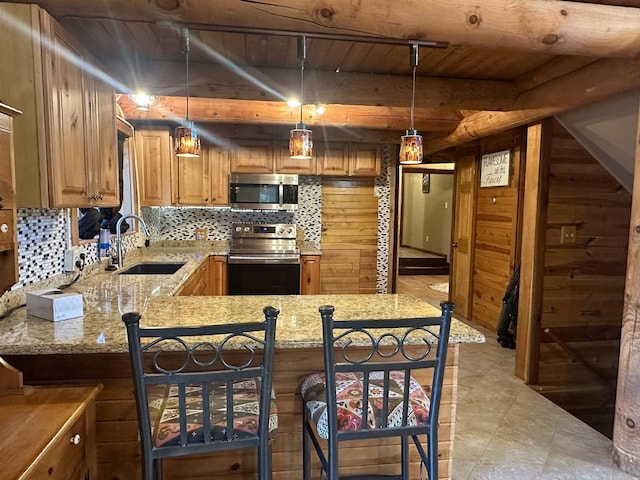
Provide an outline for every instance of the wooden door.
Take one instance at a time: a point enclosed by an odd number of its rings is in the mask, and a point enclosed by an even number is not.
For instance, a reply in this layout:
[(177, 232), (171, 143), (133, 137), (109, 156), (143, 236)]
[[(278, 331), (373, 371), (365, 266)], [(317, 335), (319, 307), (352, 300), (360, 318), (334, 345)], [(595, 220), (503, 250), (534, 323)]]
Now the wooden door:
[(235, 173), (273, 173), (274, 166), (273, 157), (273, 146), (271, 141), (267, 140), (241, 140), (238, 144), (232, 151), (231, 162), (231, 171)]
[(93, 143), (95, 150), (91, 163), (96, 177), (94, 181), (92, 195), (98, 196), (94, 204), (105, 206), (116, 206), (120, 204), (120, 190), (119, 186), (120, 172), (117, 147), (116, 119), (114, 90), (112, 86), (98, 79), (94, 79), (95, 91), (94, 120), (92, 124), (93, 128)]
[(227, 258), (226, 254), (221, 256), (213, 256), (209, 257), (209, 290), (208, 295), (217, 296), (225, 296), (227, 293), (228, 280), (227, 273)]
[(322, 175), (332, 175), (347, 176), (349, 173), (349, 146), (345, 143), (334, 143), (330, 144), (323, 144), (317, 149), (318, 153), (317, 164), (317, 171)]
[(145, 127), (137, 130), (135, 134), (139, 177), (140, 201), (140, 206), (166, 206), (171, 204), (171, 174), (170, 176), (172, 154), (169, 130), (165, 127)]
[(380, 175), (381, 166), (379, 148), (377, 145), (364, 144), (351, 144), (350, 151), (349, 174), (356, 176), (376, 176)]
[(457, 162), (455, 198), (455, 206), (453, 232), (451, 280), (451, 299), (456, 305), (455, 313), (470, 320), (471, 310), (472, 274), (473, 257), (472, 252), (474, 234), (474, 212), (477, 187), (477, 172), (475, 154), (459, 158)]
[[(52, 34), (52, 49), (46, 49), (48, 85), (52, 100), (47, 113), (47, 121), (51, 132), (50, 145), (50, 157), (52, 177), (52, 207), (74, 207), (91, 205), (89, 187), (90, 181), (87, 162), (88, 146), (86, 141), (90, 120), (86, 115), (91, 96), (87, 90), (82, 68), (74, 62), (84, 63), (84, 53), (73, 40), (57, 23), (53, 21)], [(73, 61), (69, 60), (69, 55), (73, 57)]]
[(229, 204), (229, 177), (230, 167), (229, 150), (218, 147), (208, 147), (207, 152), (209, 157), (210, 173), (210, 192), (209, 205), (226, 206)]
[(184, 157), (175, 157), (177, 182), (176, 203), (180, 205), (204, 206), (209, 204), (210, 196), (210, 162), (208, 148), (202, 148), (200, 156), (196, 158)]
[(316, 255), (303, 255), (301, 258), (301, 276), (300, 295), (313, 295), (320, 294), (320, 256)]
[(12, 126), (12, 120), (10, 116), (0, 112), (0, 209), (13, 210), (15, 202), (14, 201), (15, 190), (14, 181), (14, 166), (13, 153), (12, 134), (11, 130)]
[(372, 179), (351, 179), (347, 180), (327, 179), (323, 181), (322, 196), (322, 259), (320, 267), (321, 275), (321, 294), (340, 294), (376, 293), (377, 260), (378, 199), (374, 194)]

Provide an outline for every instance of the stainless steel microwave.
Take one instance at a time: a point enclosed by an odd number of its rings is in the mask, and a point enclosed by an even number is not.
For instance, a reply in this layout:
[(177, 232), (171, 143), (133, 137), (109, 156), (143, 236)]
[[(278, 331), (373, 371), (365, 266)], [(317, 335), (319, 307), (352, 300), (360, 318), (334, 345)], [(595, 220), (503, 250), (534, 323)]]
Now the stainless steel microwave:
[(229, 197), (231, 209), (252, 210), (271, 210), (292, 211), (297, 209), (298, 201), (298, 175), (264, 174), (240, 174), (230, 174), (229, 181), (230, 194)]

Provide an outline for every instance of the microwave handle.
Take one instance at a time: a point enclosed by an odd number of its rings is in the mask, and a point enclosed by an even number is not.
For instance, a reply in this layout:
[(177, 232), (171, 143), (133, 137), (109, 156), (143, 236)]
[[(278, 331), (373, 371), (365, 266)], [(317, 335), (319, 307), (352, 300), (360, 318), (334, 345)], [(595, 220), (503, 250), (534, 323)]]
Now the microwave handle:
[(284, 187), (282, 182), (280, 182), (279, 185), (279, 203), (280, 207), (283, 207), (284, 199)]

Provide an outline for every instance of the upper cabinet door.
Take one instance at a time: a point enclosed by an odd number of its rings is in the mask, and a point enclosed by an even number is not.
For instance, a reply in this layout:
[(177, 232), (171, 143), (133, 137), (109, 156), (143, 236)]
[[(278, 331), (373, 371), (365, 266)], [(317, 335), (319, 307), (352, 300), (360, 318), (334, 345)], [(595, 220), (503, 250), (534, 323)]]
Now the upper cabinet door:
[(53, 204), (58, 207), (88, 206), (90, 204), (89, 177), (87, 162), (89, 142), (86, 141), (90, 128), (90, 119), (87, 114), (88, 106), (92, 104), (92, 99), (84, 80), (82, 69), (70, 60), (69, 54), (81, 65), (85, 62), (82, 51), (62, 28), (57, 23), (53, 23), (52, 47), (45, 52), (49, 74), (49, 91), (51, 95), (51, 101), (47, 115), (51, 133), (49, 141), (49, 162), (52, 173), (52, 186)]
[(139, 172), (140, 206), (167, 206), (171, 204), (171, 177), (170, 172), (172, 155), (170, 134), (167, 127), (147, 127), (137, 129), (135, 135), (138, 166)]
[(94, 139), (92, 143), (96, 150), (94, 150), (95, 177), (92, 184), (92, 194), (96, 196), (94, 204), (105, 206), (119, 206), (121, 195), (119, 181), (121, 173), (118, 158), (115, 104), (115, 96), (113, 87), (105, 82), (95, 79), (93, 83), (95, 95), (94, 115)]
[(273, 173), (274, 169), (273, 152), (272, 142), (269, 140), (238, 140), (237, 145), (232, 149), (231, 158), (231, 172), (238, 173)]
[(349, 145), (345, 143), (334, 143), (330, 144), (325, 144), (320, 148), (318, 148), (317, 166), (318, 170), (321, 175), (334, 175), (345, 176), (349, 175)]
[(217, 206), (225, 206), (229, 204), (229, 177), (230, 167), (229, 150), (218, 147), (208, 147), (207, 152), (209, 157), (210, 173), (210, 184), (211, 188), (210, 195), (209, 204)]
[(14, 179), (13, 150), (12, 135), (11, 131), (12, 127), (12, 120), (10, 116), (0, 112), (0, 209), (14, 209)]
[(352, 144), (350, 150), (350, 175), (359, 176), (376, 176), (380, 175), (381, 165), (379, 151), (379, 147), (376, 145), (360, 144)]
[(177, 193), (174, 199), (178, 205), (182, 205), (205, 206), (209, 204), (210, 196), (210, 175), (209, 156), (206, 148), (202, 148), (200, 156), (196, 158), (179, 157), (175, 157), (177, 184)]
[(316, 156), (313, 157), (307, 160), (301, 160), (291, 159), (289, 155), (289, 147), (288, 143), (278, 143), (276, 148), (275, 157), (275, 173), (279, 173), (312, 175), (316, 173)]

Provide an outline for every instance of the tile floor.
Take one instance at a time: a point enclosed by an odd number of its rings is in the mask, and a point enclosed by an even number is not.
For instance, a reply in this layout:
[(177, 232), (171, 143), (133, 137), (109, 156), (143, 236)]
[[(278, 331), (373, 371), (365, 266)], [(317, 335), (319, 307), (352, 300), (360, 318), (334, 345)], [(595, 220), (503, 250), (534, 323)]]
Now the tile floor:
[[(477, 325), (472, 325), (485, 334), (487, 341), (483, 344), (462, 344), (460, 348), (456, 429), (453, 452), (453, 480), (631, 480), (637, 478), (620, 471), (611, 460), (612, 444), (610, 440), (525, 385), (514, 374), (515, 351), (503, 348), (497, 343), (495, 334)], [(441, 300), (440, 295), (427, 287), (433, 281), (446, 281), (446, 277), (432, 276), (398, 276), (397, 291), (423, 298), (436, 306)]]
[(460, 346), (457, 413), (453, 457), (453, 480), (615, 480), (636, 479), (618, 469), (611, 460), (611, 441), (525, 385), (514, 374), (514, 350), (504, 349), (495, 341), (495, 335), (479, 327), (487, 339), (486, 344), (464, 344)]

